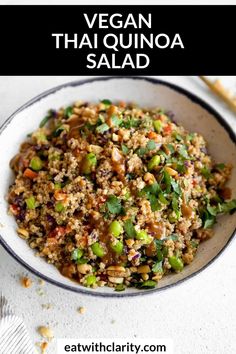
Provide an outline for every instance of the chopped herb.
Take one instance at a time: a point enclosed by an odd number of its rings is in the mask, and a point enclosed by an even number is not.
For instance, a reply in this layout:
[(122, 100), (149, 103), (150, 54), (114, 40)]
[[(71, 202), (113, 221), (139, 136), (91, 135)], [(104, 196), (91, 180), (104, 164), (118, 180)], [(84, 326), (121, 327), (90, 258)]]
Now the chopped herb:
[(175, 151), (175, 149), (173, 145), (171, 144), (167, 144), (167, 147), (168, 149), (171, 153), (172, 155)]
[(189, 157), (185, 146), (184, 145), (180, 145), (178, 149), (178, 151), (179, 155), (185, 159), (188, 159)]
[(44, 119), (40, 122), (39, 127), (41, 128), (45, 126), (48, 121), (52, 118), (52, 115), (51, 114), (47, 114), (49, 115), (45, 116), (45, 118), (42, 118)]
[(156, 144), (154, 140), (149, 140), (146, 146), (148, 150), (148, 151), (153, 150), (156, 148)]
[(231, 200), (231, 201), (220, 204), (218, 204), (217, 211), (219, 213), (230, 213), (232, 214), (236, 209), (236, 200), (234, 199), (235, 200)]
[(119, 116), (113, 115), (111, 118), (111, 120), (113, 124), (113, 126), (117, 126), (116, 127), (120, 126), (123, 120), (122, 119), (122, 118), (117, 117)]
[(162, 261), (158, 261), (160, 262), (157, 262), (153, 265), (152, 270), (153, 272), (158, 273), (162, 273), (163, 271), (162, 265)]
[(164, 170), (164, 174), (163, 172), (164, 178), (163, 178), (166, 188), (166, 193), (170, 193), (171, 191), (171, 181), (172, 181), (171, 177), (168, 173), (168, 172)]
[(214, 166), (217, 170), (218, 169), (223, 170), (225, 168), (225, 164), (221, 163), (218, 164)]
[(102, 101), (101, 99), (101, 103), (105, 105), (106, 109), (107, 108), (113, 103), (111, 101), (107, 99), (103, 99)]
[(127, 153), (128, 155), (129, 149), (126, 145), (122, 144), (121, 145), (122, 152), (126, 155)]
[(175, 193), (172, 198), (172, 207), (174, 212), (175, 212), (177, 220), (179, 219), (180, 215), (180, 211), (178, 198)]
[(176, 182), (172, 177), (171, 180), (171, 185), (173, 189), (173, 190), (176, 194), (181, 195), (181, 189), (178, 183), (179, 182)]
[(116, 196), (112, 195), (110, 195), (107, 200), (106, 202), (106, 206), (107, 206), (109, 212), (113, 214), (121, 214), (122, 212), (123, 206), (122, 208), (121, 202)]
[(186, 137), (186, 141), (193, 141), (191, 140), (195, 137), (195, 133), (189, 133)]
[(162, 150), (158, 150), (160, 151), (157, 151), (157, 154), (161, 155), (167, 160), (168, 159), (168, 155)]
[(64, 113), (65, 117), (68, 118), (73, 114), (73, 107), (71, 106), (69, 106), (65, 108)]
[(199, 243), (193, 240), (190, 242), (190, 243), (192, 247), (193, 248), (197, 248), (199, 244)]
[(210, 206), (210, 204), (207, 205), (207, 210), (209, 213), (210, 214), (214, 216), (218, 215), (217, 214), (217, 208), (215, 207)]
[(148, 151), (147, 148), (143, 147), (141, 147), (135, 151), (139, 157), (141, 157), (145, 155)]
[(134, 128), (138, 127), (141, 123), (141, 120), (132, 118), (130, 117), (128, 117), (128, 119), (127, 117), (125, 121), (124, 119), (121, 125), (127, 129)]
[(151, 210), (154, 212), (161, 209), (161, 206), (156, 196), (154, 195), (150, 195), (149, 199), (148, 197), (151, 206)]
[(147, 289), (151, 289), (156, 287), (157, 283), (157, 282), (150, 280), (146, 280), (148, 281), (145, 281), (140, 284), (139, 285), (140, 288)]
[(77, 248), (76, 249), (72, 251), (71, 255), (71, 259), (77, 261), (82, 257), (83, 253), (83, 251), (81, 249)]
[(132, 222), (131, 219), (127, 219), (124, 223), (124, 228), (125, 232), (129, 239), (130, 238), (135, 238), (136, 234), (136, 231)]
[(176, 132), (173, 132), (172, 136), (178, 141), (182, 141), (183, 139), (181, 135)]
[(61, 125), (59, 126), (55, 129), (53, 133), (53, 137), (59, 137), (62, 131), (64, 131), (64, 129), (63, 125)]
[(207, 179), (209, 179), (211, 175), (211, 174), (210, 170), (206, 167), (203, 167), (201, 170), (201, 174)]
[(169, 204), (169, 201), (167, 200), (162, 192), (159, 192), (158, 197), (158, 198), (161, 203), (166, 205)]
[(99, 133), (103, 133), (108, 130), (110, 129), (108, 125), (105, 123), (104, 123), (100, 125), (96, 128), (96, 132)]

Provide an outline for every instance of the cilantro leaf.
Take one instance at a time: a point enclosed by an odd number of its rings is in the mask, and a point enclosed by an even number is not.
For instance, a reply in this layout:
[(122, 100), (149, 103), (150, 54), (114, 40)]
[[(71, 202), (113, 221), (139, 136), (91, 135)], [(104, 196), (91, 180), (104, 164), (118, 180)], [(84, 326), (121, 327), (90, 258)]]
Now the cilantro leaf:
[(122, 152), (126, 155), (127, 153), (128, 155), (129, 149), (125, 144), (121, 144), (121, 148)]
[(146, 146), (148, 150), (148, 151), (153, 150), (156, 148), (156, 144), (154, 140), (149, 140)]
[(100, 125), (96, 128), (96, 132), (99, 133), (103, 133), (108, 130), (110, 129), (108, 125), (105, 123), (104, 123)]
[(157, 262), (153, 265), (152, 270), (153, 272), (158, 273), (162, 273), (163, 271), (162, 265), (162, 261), (158, 261), (160, 262)]
[(119, 116), (113, 115), (111, 118), (111, 120), (113, 124), (113, 125), (117, 127), (121, 125), (122, 121), (123, 121), (122, 118), (117, 117)]
[(178, 151), (179, 155), (185, 159), (188, 159), (189, 158), (186, 147), (184, 145), (180, 145), (178, 149)]
[(124, 224), (124, 228), (126, 235), (130, 238), (134, 238), (136, 235), (136, 231), (132, 222), (131, 219), (129, 219), (125, 221)]
[(151, 210), (154, 212), (158, 210), (160, 210), (161, 206), (156, 196), (154, 195), (150, 195), (149, 198), (148, 197), (151, 206)]
[(171, 144), (167, 144), (167, 147), (168, 149), (171, 153), (172, 155), (175, 151), (175, 149), (173, 145)]
[(181, 195), (181, 189), (178, 183), (172, 178), (171, 179), (171, 185), (173, 189), (173, 190), (176, 194)]
[(108, 107), (113, 103), (111, 101), (107, 99), (103, 99), (102, 101), (101, 99), (101, 103), (105, 105), (107, 107)]
[(210, 170), (206, 167), (203, 167), (201, 170), (201, 174), (207, 179), (209, 179), (211, 175), (211, 174)]
[(224, 163), (220, 163), (214, 166), (217, 170), (218, 169), (223, 170), (225, 168), (225, 164)]
[(122, 211), (121, 201), (115, 196), (114, 195), (110, 195), (107, 200), (106, 203), (107, 208), (110, 213), (115, 214), (120, 214)]

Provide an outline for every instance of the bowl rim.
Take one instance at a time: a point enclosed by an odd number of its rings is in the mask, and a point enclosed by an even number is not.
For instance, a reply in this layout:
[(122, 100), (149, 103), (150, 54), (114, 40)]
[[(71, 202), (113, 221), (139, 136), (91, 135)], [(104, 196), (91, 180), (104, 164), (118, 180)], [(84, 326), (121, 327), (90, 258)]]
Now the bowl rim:
[[(167, 87), (182, 94), (195, 103), (199, 105), (210, 113), (215, 118), (228, 134), (232, 142), (236, 145), (236, 134), (226, 120), (211, 105), (201, 98), (184, 88), (170, 82), (151, 77), (139, 76), (109, 76), (103, 77), (97, 77), (67, 82), (54, 87), (45, 91), (31, 99), (21, 106), (6, 119), (0, 127), (0, 136), (17, 114), (44, 98), (59, 91), (64, 88), (81, 86), (87, 84), (95, 82), (124, 79), (145, 81), (157, 85), (162, 85)], [(148, 290), (139, 291), (132, 293), (125, 292), (121, 293), (102, 293), (85, 290), (87, 288), (75, 288), (69, 285), (64, 284), (45, 275), (40, 272), (23, 260), (7, 243), (0, 234), (0, 245), (20, 264), (29, 271), (38, 277), (48, 282), (65, 290), (69, 290), (75, 293), (104, 298), (116, 298), (133, 297), (145, 295), (150, 295), (154, 293), (166, 290), (178, 285), (190, 279), (200, 273), (214, 262), (225, 250), (234, 238), (236, 231), (236, 227), (226, 243), (216, 255), (206, 264), (201, 268), (190, 274), (184, 278), (179, 280), (172, 284), (166, 285), (161, 288), (156, 287), (156, 288)]]

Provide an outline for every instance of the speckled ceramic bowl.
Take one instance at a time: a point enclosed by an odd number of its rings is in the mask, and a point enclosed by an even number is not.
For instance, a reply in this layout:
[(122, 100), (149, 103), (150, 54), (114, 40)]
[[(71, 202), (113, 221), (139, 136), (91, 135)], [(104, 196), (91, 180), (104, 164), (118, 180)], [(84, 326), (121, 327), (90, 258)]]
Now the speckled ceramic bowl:
[[(207, 104), (193, 94), (172, 84), (149, 78), (138, 77), (130, 78), (121, 77), (113, 78), (107, 77), (69, 83), (52, 89), (33, 99), (17, 110), (13, 115), (9, 117), (0, 130), (0, 179), (1, 183), (0, 190), (0, 212), (1, 234), (0, 241), (4, 248), (18, 261), (28, 269), (40, 277), (58, 286), (75, 292), (100, 296), (119, 297), (147, 294), (171, 287), (193, 276), (210, 264), (223, 250), (229, 243), (233, 236), (236, 224), (236, 214), (221, 217), (215, 228), (215, 234), (213, 238), (201, 244), (194, 261), (179, 274), (174, 273), (163, 278), (156, 289), (146, 290), (128, 289), (124, 292), (118, 293), (111, 289), (106, 287), (93, 290), (85, 288), (62, 276), (55, 267), (46, 263), (44, 259), (38, 258), (25, 242), (16, 234), (16, 224), (14, 218), (7, 214), (7, 204), (5, 197), (12, 179), (12, 173), (9, 167), (9, 162), (12, 156), (16, 154), (20, 144), (28, 133), (37, 128), (39, 123), (49, 108), (57, 109), (79, 99), (87, 101), (97, 101), (104, 98), (108, 98), (113, 101), (120, 100), (136, 102), (141, 106), (151, 107), (160, 106), (175, 113), (175, 119), (189, 130), (201, 133), (208, 140), (210, 154), (218, 161), (231, 162), (236, 166), (236, 150), (235, 146), (236, 138), (234, 133), (221, 116)], [(236, 169), (235, 167), (230, 183), (235, 198), (236, 196)]]

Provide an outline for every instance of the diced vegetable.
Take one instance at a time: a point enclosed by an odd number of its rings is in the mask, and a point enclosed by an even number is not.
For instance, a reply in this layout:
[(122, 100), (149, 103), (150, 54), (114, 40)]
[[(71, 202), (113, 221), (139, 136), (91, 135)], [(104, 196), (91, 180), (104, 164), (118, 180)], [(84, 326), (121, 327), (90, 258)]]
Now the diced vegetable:
[(184, 265), (181, 259), (175, 256), (171, 256), (173, 257), (169, 257), (168, 260), (172, 268), (176, 271), (182, 271), (184, 267)]
[(109, 231), (113, 236), (118, 237), (123, 231), (123, 229), (121, 225), (118, 221), (113, 221), (109, 226)]
[(33, 180), (34, 179), (38, 176), (38, 174), (30, 169), (28, 168), (26, 168), (23, 174), (24, 176), (25, 177), (26, 177)]
[(29, 167), (35, 171), (39, 171), (41, 170), (43, 166), (43, 162), (42, 161), (38, 156), (35, 156), (31, 159)]
[(157, 133), (160, 133), (162, 129), (162, 122), (159, 120), (154, 120), (153, 123), (154, 128)]
[(27, 207), (27, 209), (35, 209), (36, 207), (36, 201), (34, 197), (35, 196), (31, 196), (25, 200)]
[(87, 275), (85, 279), (85, 284), (88, 288), (89, 287), (95, 284), (96, 282), (96, 276), (94, 275)]
[(56, 203), (55, 206), (55, 211), (57, 212), (61, 212), (65, 210), (65, 208), (62, 202), (61, 203), (60, 201)]
[(96, 255), (96, 256), (101, 258), (105, 255), (105, 251), (104, 249), (99, 242), (97, 242), (91, 245), (92, 252)]
[(139, 240), (142, 240), (144, 244), (150, 244), (152, 241), (152, 237), (149, 236), (145, 230), (141, 230), (141, 231), (136, 232), (136, 236), (135, 238)]
[(124, 245), (123, 246), (123, 242), (119, 241), (117, 241), (114, 245), (113, 242), (111, 245), (111, 249), (117, 254), (119, 255), (122, 254)]
[(96, 165), (97, 163), (97, 159), (95, 154), (93, 153), (89, 153), (83, 158), (81, 166), (81, 172), (84, 174), (90, 174)]
[(116, 284), (115, 291), (117, 291), (118, 292), (126, 290), (125, 289), (125, 285), (123, 284), (118, 284), (117, 286)]
[(156, 155), (152, 157), (148, 164), (148, 170), (150, 171), (156, 168), (160, 163), (160, 156), (158, 155)]
[(147, 289), (151, 289), (156, 287), (157, 283), (157, 282), (150, 280), (146, 280), (148, 281), (143, 281), (145, 282), (141, 283), (140, 288)]

